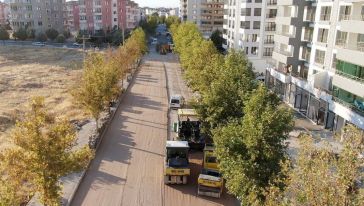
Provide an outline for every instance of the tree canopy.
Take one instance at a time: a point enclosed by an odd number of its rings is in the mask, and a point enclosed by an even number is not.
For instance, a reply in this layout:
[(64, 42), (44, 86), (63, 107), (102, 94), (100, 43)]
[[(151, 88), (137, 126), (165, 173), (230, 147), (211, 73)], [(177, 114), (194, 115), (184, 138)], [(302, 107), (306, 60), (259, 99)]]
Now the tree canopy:
[(6, 149), (0, 153), (0, 205), (19, 205), (25, 201), (27, 195), (39, 193), (41, 202), (46, 205), (60, 205), (61, 200), (60, 198), (61, 186), (59, 182), (59, 178), (73, 172), (79, 171), (87, 165), (92, 155), (91, 151), (86, 147), (79, 149), (75, 149), (76, 143), (76, 135), (74, 127), (66, 120), (61, 120), (57, 119), (47, 111), (42, 97), (34, 97), (30, 103), (30, 111), (26, 113), (24, 118), (17, 122), (10, 136), (14, 146)]

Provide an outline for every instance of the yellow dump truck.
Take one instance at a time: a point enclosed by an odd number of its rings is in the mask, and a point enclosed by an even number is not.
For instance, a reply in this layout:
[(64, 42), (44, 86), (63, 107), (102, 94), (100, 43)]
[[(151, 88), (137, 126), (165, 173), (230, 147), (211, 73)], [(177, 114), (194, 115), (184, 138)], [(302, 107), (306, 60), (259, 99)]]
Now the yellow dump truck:
[(187, 141), (167, 141), (166, 146), (165, 166), (164, 173), (164, 180), (165, 184), (187, 184), (187, 180), (189, 175), (190, 175), (189, 160), (188, 156), (189, 154), (189, 146)]
[(223, 182), (224, 182), (220, 172), (219, 173), (218, 164), (216, 158), (216, 156), (214, 156), (214, 149), (215, 149), (214, 145), (210, 144), (206, 144), (204, 150), (203, 168), (198, 178), (198, 195), (203, 195), (213, 197), (220, 198), (221, 195), (223, 190), (224, 185)]

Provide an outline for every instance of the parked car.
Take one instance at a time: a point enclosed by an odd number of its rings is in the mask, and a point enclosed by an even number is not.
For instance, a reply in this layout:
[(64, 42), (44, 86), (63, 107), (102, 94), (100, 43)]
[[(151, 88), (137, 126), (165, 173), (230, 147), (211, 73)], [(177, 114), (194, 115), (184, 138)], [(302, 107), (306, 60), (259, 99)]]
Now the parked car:
[(35, 46), (45, 46), (46, 44), (42, 42), (33, 42), (32, 45)]
[(75, 43), (73, 43), (72, 46), (78, 48), (82, 47), (81, 46), (81, 44)]

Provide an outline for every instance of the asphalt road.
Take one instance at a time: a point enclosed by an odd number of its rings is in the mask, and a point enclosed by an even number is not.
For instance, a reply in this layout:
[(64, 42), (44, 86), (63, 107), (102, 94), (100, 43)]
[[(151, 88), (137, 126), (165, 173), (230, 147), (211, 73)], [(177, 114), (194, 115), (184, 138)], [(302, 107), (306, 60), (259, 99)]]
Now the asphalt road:
[[(142, 65), (122, 102), (117, 110), (114, 118), (85, 177), (79, 187), (71, 205), (104, 205), (111, 206), (115, 205), (136, 206), (189, 206), (236, 205), (235, 199), (225, 193), (221, 199), (202, 197), (197, 196), (197, 177), (201, 168), (202, 158), (202, 152), (194, 152), (190, 154), (191, 174), (188, 185), (164, 185), (163, 179), (164, 150), (167, 137), (173, 135), (170, 129), (170, 122), (168, 122), (168, 94), (179, 93), (188, 98), (192, 95), (184, 84), (176, 56), (172, 54), (164, 55), (158, 55), (152, 47), (151, 52), (144, 57)], [(173, 110), (169, 117), (174, 118)]]

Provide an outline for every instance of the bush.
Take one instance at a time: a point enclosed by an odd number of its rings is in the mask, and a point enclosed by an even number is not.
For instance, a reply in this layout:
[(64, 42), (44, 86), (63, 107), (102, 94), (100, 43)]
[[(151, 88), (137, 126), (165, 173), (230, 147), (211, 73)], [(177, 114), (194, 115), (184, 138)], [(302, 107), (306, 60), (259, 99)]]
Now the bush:
[(5, 28), (1, 27), (0, 28), (0, 40), (8, 40), (9, 38), (9, 33), (8, 32)]
[(27, 36), (27, 32), (24, 28), (20, 28), (15, 32), (14, 32), (13, 36), (17, 39), (21, 40), (23, 41), (27, 39), (28, 35)]
[(66, 38), (65, 37), (63, 34), (59, 34), (56, 39), (56, 42), (59, 43), (64, 43)]
[(67, 39), (71, 37), (71, 34), (69, 30), (65, 30), (63, 33), (63, 35), (65, 38), (66, 39)]
[(36, 40), (42, 42), (46, 42), (47, 41), (47, 37), (46, 34), (43, 33), (39, 33), (36, 38)]
[(57, 38), (58, 34), (59, 34), (58, 31), (52, 28), (50, 30), (49, 28), (46, 32), (46, 34), (47, 38), (53, 41)]

